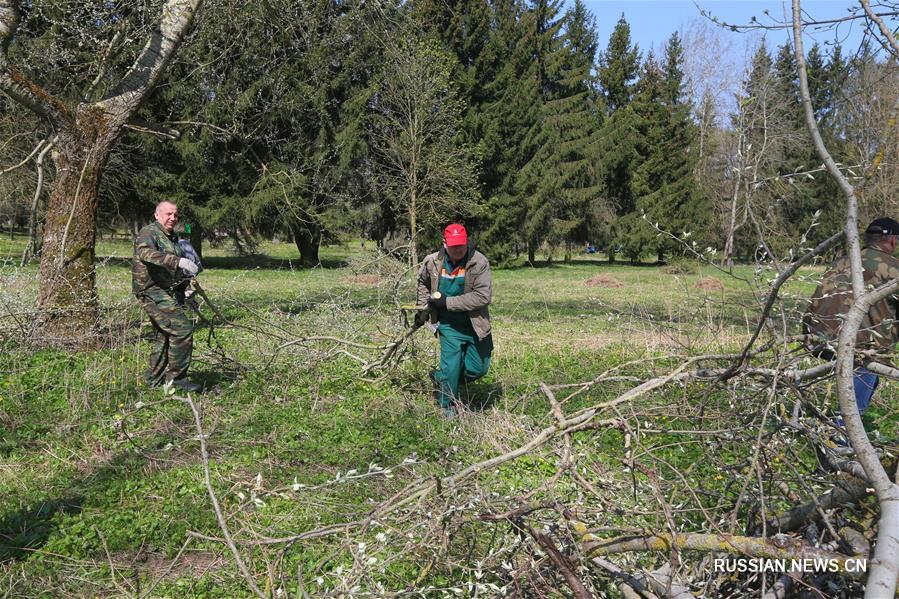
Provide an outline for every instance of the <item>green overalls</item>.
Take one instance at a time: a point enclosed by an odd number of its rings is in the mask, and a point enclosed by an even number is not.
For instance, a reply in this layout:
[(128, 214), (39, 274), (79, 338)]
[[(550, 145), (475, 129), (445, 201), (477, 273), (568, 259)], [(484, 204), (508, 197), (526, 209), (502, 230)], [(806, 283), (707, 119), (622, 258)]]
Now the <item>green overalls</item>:
[[(462, 377), (467, 382), (474, 381), (487, 373), (493, 348), (492, 336), (479, 340), (471, 324), (470, 318), (466, 312), (442, 310), (438, 314), (439, 322), (437, 331), (440, 342), (440, 368), (434, 372), (434, 379), (438, 386), (438, 401), (443, 408), (451, 408), (454, 400), (458, 398), (459, 388)], [(440, 273), (438, 290), (447, 298), (462, 295), (464, 291), (465, 257), (456, 267), (446, 258)]]

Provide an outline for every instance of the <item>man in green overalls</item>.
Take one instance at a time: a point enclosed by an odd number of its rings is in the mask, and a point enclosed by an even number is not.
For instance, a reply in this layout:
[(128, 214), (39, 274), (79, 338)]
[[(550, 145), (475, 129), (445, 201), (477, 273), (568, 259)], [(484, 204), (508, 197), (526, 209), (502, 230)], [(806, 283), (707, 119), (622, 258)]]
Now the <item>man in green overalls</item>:
[(201, 385), (189, 381), (187, 377), (193, 346), (194, 323), (185, 310), (185, 289), (189, 281), (189, 277), (197, 274), (199, 266), (185, 257), (173, 229), (178, 221), (178, 210), (174, 203), (163, 201), (158, 204), (154, 215), (155, 221), (143, 227), (134, 240), (134, 252), (132, 262), (132, 290), (153, 325), (155, 340), (145, 378), (148, 385), (157, 386), (167, 382), (184, 391), (202, 391)]
[(454, 414), (454, 402), (457, 398), (461, 380), (472, 381), (485, 375), (489, 367), (493, 345), (488, 307), (492, 298), (492, 278), (488, 260), (469, 243), (465, 226), (451, 223), (444, 231), (443, 249), (425, 257), (418, 276), (418, 305), (423, 308), (426, 304), (430, 309), (430, 320), (440, 340), (440, 367), (431, 374), (437, 389), (437, 398), (445, 415), (451, 418)]

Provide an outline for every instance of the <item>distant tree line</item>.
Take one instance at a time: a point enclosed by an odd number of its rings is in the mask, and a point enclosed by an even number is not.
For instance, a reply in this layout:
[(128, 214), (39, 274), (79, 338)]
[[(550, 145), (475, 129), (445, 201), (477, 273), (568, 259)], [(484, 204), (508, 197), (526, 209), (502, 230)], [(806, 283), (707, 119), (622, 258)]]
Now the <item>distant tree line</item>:
[[(542, 255), (567, 260), (590, 241), (612, 260), (670, 259), (688, 247), (701, 254), (711, 247), (725, 263), (788, 250), (801, 233), (811, 245), (842, 227), (837, 190), (820, 168), (804, 125), (791, 49), (785, 45), (772, 51), (759, 44), (730, 110), (708, 95), (692, 98), (685, 63), (689, 49), (676, 31), (657, 53), (643, 52), (631, 41), (629, 23), (622, 17), (601, 49), (594, 18), (581, 0), (564, 9), (560, 0), (468, 0), (456, 3), (423, 0), (407, 3), (271, 0), (210, 5), (138, 115), (157, 135), (131, 128), (110, 154), (99, 192), (100, 228), (145, 223), (153, 204), (163, 198), (177, 201), (197, 243), (224, 234), (242, 250), (251, 251), (260, 238), (293, 239), (305, 263), (317, 264), (320, 244), (349, 235), (373, 239), (386, 248), (402, 247), (413, 262), (438, 240), (440, 228), (452, 219), (468, 223), (480, 247), (499, 265)], [(896, 212), (898, 136), (883, 134), (899, 88), (898, 68), (865, 46), (846, 57), (838, 46), (826, 53), (815, 44), (807, 55), (814, 107), (829, 147), (850, 176), (868, 176), (862, 199), (864, 216)], [(37, 119), (0, 95), (0, 169), (19, 161), (36, 145)], [(27, 226), (36, 176), (33, 163), (0, 176), (0, 217), (5, 225)], [(51, 48), (52, 32), (34, 31)]]

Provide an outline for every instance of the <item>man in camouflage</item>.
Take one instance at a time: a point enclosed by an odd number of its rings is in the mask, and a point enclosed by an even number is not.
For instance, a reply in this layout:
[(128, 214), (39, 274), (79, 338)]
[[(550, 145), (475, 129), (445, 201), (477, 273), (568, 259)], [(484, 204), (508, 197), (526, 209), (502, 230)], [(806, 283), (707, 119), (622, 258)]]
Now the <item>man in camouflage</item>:
[[(835, 261), (812, 296), (810, 306), (803, 319), (803, 328), (807, 336), (809, 347), (814, 354), (828, 360), (834, 359), (839, 331), (852, 300), (849, 257), (843, 256)], [(892, 255), (896, 248), (899, 223), (891, 218), (878, 218), (871, 222), (864, 234), (864, 244), (861, 254), (864, 284), (869, 290), (899, 277), (899, 260)], [(856, 349), (878, 361), (889, 361), (886, 357), (892, 350), (899, 336), (899, 322), (897, 318), (899, 307), (899, 296), (890, 295), (871, 306), (860, 327), (856, 341)], [(854, 390), (860, 414), (867, 409), (879, 381), (878, 376), (859, 365), (854, 372)]]
[(155, 221), (142, 228), (135, 239), (132, 263), (132, 291), (149, 317), (155, 331), (155, 341), (145, 378), (149, 386), (157, 386), (167, 382), (180, 389), (188, 391), (202, 391), (201, 386), (188, 380), (187, 373), (192, 355), (194, 323), (185, 310), (185, 290), (189, 282), (189, 277), (198, 273), (198, 266), (186, 258), (173, 229), (178, 221), (177, 205), (164, 201), (158, 204), (155, 211)]

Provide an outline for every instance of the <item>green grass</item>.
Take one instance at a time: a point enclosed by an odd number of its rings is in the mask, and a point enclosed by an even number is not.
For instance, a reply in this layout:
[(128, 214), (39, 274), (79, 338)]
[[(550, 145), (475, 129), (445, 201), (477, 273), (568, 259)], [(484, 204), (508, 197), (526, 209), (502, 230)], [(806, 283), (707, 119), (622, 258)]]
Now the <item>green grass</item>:
[[(452, 422), (443, 420), (430, 399), (426, 373), (436, 358), (436, 341), (421, 331), (402, 366), (376, 381), (361, 380), (358, 363), (326, 342), (294, 345), (272, 354), (284, 339), (326, 334), (363, 342), (383, 342), (400, 331), (389, 279), (363, 280), (353, 267), (368, 260), (355, 243), (322, 248), (323, 268), (296, 269), (296, 249), (288, 244), (262, 244), (259, 256), (234, 257), (225, 248), (205, 247), (209, 270), (200, 275), (205, 289), (231, 320), (259, 331), (219, 326), (210, 347), (205, 329), (198, 332), (193, 372), (215, 388), (200, 399), (215, 489), (237, 537), (248, 538), (250, 528), (275, 537), (358, 519), (413, 480), (447, 475), (523, 443), (554, 420), (537, 384), (576, 384), (622, 364), (621, 374), (645, 377), (674, 367), (680, 356), (735, 351), (755, 326), (754, 269), (738, 266), (731, 277), (705, 264), (693, 274), (672, 275), (655, 266), (610, 265), (593, 259), (495, 271), (492, 313), (496, 347), (490, 374), (467, 391), (487, 406)], [(139, 325), (140, 311), (130, 294), (129, 242), (102, 240), (98, 245), (98, 284), (107, 319), (123, 331), (120, 341), (104, 349), (77, 354), (8, 344), (0, 357), (0, 582), (10, 597), (117, 596), (160, 579), (153, 597), (243, 597), (249, 591), (220, 543), (194, 539), (170, 571), (166, 570), (192, 532), (221, 536), (209, 503), (191, 411), (186, 405), (140, 384), (149, 344)], [(259, 582), (273, 571), (272, 585), (295, 597), (298, 566), (310, 594), (333, 588), (359, 557), (358, 542), (375, 561), (362, 580), (367, 590), (487, 583), (504, 584), (497, 560), (483, 580), (471, 578), (474, 559), (487, 559), (497, 529), (475, 523), (477, 510), (507, 505), (554, 474), (561, 445), (557, 442), (483, 474), (444, 504), (432, 499), (370, 529), (246, 553)], [(643, 435), (637, 456), (663, 480), (673, 498), (688, 505), (677, 519), (685, 531), (703, 526), (702, 512), (739, 490), (759, 425), (748, 405), (764, 401), (763, 389), (735, 404), (729, 392), (694, 384), (668, 387), (622, 407), (617, 417), (654, 432)], [(580, 503), (597, 524), (659, 527), (659, 517), (644, 512), (658, 505), (645, 475), (625, 471), (625, 430), (619, 425), (576, 434), (573, 447), (589, 478), (615, 498), (616, 510), (599, 509), (566, 477), (539, 496)], [(6, 304), (28, 308), (37, 288), (37, 266), (15, 267), (24, 240), (0, 237), (0, 277), (16, 283), (3, 291)], [(895, 386), (884, 384), (867, 419), (886, 436), (897, 433)], [(406, 550), (409, 538), (432, 540), (434, 521), (453, 528), (442, 558), (429, 567), (433, 555)], [(623, 381), (598, 385), (565, 403), (568, 413), (613, 398), (634, 384)], [(811, 268), (783, 291), (788, 318), (813, 288)], [(764, 429), (771, 460), (791, 434), (771, 427)], [(707, 437), (669, 431), (714, 430), (726, 425), (736, 429), (732, 437)], [(807, 449), (799, 442), (800, 472), (817, 485)], [(821, 384), (809, 392), (822, 408), (833, 402), (833, 392)], [(701, 491), (694, 499), (678, 488), (680, 475)], [(703, 277), (716, 277), (722, 288), (709, 291), (696, 286)], [(775, 402), (788, 414), (794, 400), (786, 395)], [(444, 510), (471, 501), (472, 512)], [(401, 300), (413, 299), (407, 280)], [(443, 508), (443, 519), (425, 516)], [(605, 284), (586, 284), (600, 274)]]

